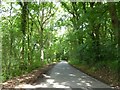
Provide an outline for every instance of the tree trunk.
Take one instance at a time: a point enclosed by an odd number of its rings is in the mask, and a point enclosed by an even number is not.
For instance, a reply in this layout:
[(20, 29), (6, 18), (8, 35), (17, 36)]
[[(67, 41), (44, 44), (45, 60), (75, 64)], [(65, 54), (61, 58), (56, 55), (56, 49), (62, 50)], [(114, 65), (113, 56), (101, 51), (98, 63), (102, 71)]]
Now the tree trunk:
[(99, 38), (99, 34), (100, 24), (99, 24), (95, 27), (94, 31), (95, 29), (94, 33), (95, 31), (95, 57), (96, 61), (100, 61), (100, 44), (99, 40), (100, 42)]
[(100, 60), (100, 48), (99, 35), (100, 33), (99, 32), (100, 24), (93, 26), (92, 27), (92, 35), (91, 33), (92, 38), (93, 50), (95, 53), (95, 63)]
[(44, 57), (44, 51), (43, 38), (43, 28), (41, 26), (41, 36), (40, 40), (41, 38), (40, 43), (40, 58), (42, 63), (43, 63)]
[(22, 2), (25, 4), (21, 4), (22, 8), (21, 21), (21, 30), (23, 35), (22, 36), (22, 44), (21, 57), (21, 65), (25, 64), (24, 63), (24, 60), (25, 56), (24, 58), (25, 52), (25, 39), (27, 27), (27, 10), (28, 2)]
[[(117, 53), (116, 58), (118, 61), (118, 81), (120, 81), (120, 24), (119, 26), (120, 21), (117, 14), (116, 6), (114, 2), (110, 2), (108, 3), (109, 7), (109, 12), (111, 17), (112, 23), (113, 28), (115, 33), (114, 32), (115, 38), (115, 47), (118, 47), (116, 49)], [(118, 10), (118, 14), (120, 11), (120, 10)]]
[[(13, 51), (13, 37), (14, 39), (13, 34), (13, 30), (12, 32), (13, 28), (12, 25), (14, 24), (10, 21), (9, 20), (10, 24), (10, 46), (9, 44), (10, 48), (10, 50), (9, 54), (10, 52), (9, 57), (10, 58), (8, 64), (9, 62), (8, 66), (8, 70), (7, 68), (8, 72), (8, 75), (10, 75), (11, 69), (11, 63), (13, 54), (12, 49)], [(11, 14), (12, 8), (12, 1), (11, 3), (10, 16), (11, 18), (11, 16), (12, 12)]]
[(31, 30), (30, 29), (32, 28), (29, 28), (29, 17), (27, 17), (28, 23), (27, 22), (28, 30), (28, 36), (27, 34), (28, 46), (27, 52), (28, 56), (27, 58), (28, 60), (28, 64), (31, 65), (31, 53), (30, 55), (31, 51), (30, 42), (31, 34)]
[(118, 28), (119, 22), (118, 24), (119, 21), (117, 16), (116, 7), (114, 2), (110, 2), (108, 3), (109, 7), (109, 12), (111, 17), (113, 29), (114, 29), (115, 41), (116, 46), (118, 42)]
[[(99, 30), (101, 24), (100, 23), (98, 24), (94, 23), (94, 21), (91, 21), (92, 29), (92, 34), (91, 32), (93, 46), (93, 50), (95, 53), (95, 62), (94, 63), (96, 63), (98, 61), (100, 61), (100, 41), (99, 43), (100, 39), (99, 41), (99, 33), (100, 35)], [(91, 2), (90, 5), (90, 6), (93, 10), (94, 2)]]

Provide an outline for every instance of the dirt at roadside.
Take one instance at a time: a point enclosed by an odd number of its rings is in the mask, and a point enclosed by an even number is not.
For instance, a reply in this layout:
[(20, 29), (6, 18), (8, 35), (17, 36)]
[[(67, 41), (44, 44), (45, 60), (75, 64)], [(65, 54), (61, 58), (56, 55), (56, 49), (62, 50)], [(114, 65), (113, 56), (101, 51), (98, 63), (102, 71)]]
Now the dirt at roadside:
[(87, 74), (88, 75), (93, 77), (111, 86), (119, 90), (120, 90), (120, 81), (119, 83), (116, 79), (116, 76), (112, 73), (106, 69), (103, 68), (103, 69), (92, 72), (90, 71), (88, 67), (80, 66), (72, 65), (72, 66), (81, 71)]
[(3, 83), (2, 84), (2, 89), (14, 88), (16, 86), (20, 84), (34, 84), (32, 83), (36, 82), (37, 79), (44, 76), (43, 75), (43, 74), (50, 70), (55, 64), (51, 64), (51, 65), (44, 66), (43, 68), (39, 68), (35, 70), (34, 70), (30, 73), (16, 77), (7, 81)]

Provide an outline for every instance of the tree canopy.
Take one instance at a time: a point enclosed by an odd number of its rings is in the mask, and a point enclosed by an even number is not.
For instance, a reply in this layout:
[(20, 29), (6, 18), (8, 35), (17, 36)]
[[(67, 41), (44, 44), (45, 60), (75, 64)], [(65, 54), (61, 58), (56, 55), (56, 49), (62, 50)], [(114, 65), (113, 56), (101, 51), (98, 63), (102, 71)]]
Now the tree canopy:
[(87, 66), (95, 70), (106, 69), (111, 71), (109, 72), (115, 73), (116, 80), (120, 81), (120, 27), (119, 22), (120, 24), (120, 2), (63, 2), (25, 2), (19, 1), (21, 2), (1, 2), (1, 11), (0, 15), (2, 36), (2, 71), (3, 81), (7, 80), (15, 76), (21, 75), (21, 74), (29, 72), (34, 69), (50, 63), (55, 62), (62, 60), (67, 60), (69, 63), (74, 64)]

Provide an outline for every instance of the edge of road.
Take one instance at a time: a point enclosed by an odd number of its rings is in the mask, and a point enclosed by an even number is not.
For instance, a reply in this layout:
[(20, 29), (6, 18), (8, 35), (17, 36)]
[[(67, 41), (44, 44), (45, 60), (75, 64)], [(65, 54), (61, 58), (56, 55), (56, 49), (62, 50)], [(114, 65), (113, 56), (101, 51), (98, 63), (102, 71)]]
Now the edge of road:
[(7, 80), (7, 81), (2, 83), (2, 89), (0, 90), (3, 90), (13, 88), (18, 85), (21, 84), (29, 84), (27, 83), (32, 84), (35, 82), (36, 82), (37, 79), (40, 78), (44, 77), (43, 74), (46, 73), (55, 66), (58, 62), (57, 63), (53, 63), (46, 66), (41, 67), (43, 68), (38, 68), (34, 70), (29, 73), (19, 76), (13, 78), (9, 80)]
[(69, 65), (82, 72), (93, 78), (94, 78), (100, 81), (101, 82), (102, 82), (108, 85), (114, 89), (116, 90), (120, 90), (120, 87), (111, 86), (108, 82), (105, 81), (101, 78), (95, 76), (87, 72), (86, 72), (80, 68), (75, 66), (76, 65), (73, 65), (69, 63), (68, 62)]

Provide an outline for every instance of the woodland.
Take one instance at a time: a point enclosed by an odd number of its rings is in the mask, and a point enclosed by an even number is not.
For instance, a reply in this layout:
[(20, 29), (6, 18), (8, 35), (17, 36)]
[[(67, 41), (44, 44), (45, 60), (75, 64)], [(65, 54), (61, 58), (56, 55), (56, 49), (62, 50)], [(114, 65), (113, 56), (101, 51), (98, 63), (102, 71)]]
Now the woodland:
[[(1, 2), (0, 9), (0, 27), (2, 39), (2, 75), (0, 78), (3, 82), (12, 78), (23, 74), (28, 73), (37, 68), (42, 67), (48, 64), (52, 64), (54, 62), (59, 62), (60, 60), (64, 60), (68, 61), (72, 65), (82, 68), (83, 71), (86, 70), (91, 73), (98, 71), (103, 74), (106, 78), (113, 78), (111, 82), (115, 82), (118, 86), (120, 83), (120, 2), (69, 2), (71, 1), (65, 2), (42, 2), (33, 0), (32, 2), (26, 2), (22, 1), (14, 2)], [(98, 75), (99, 78), (99, 74)]]

